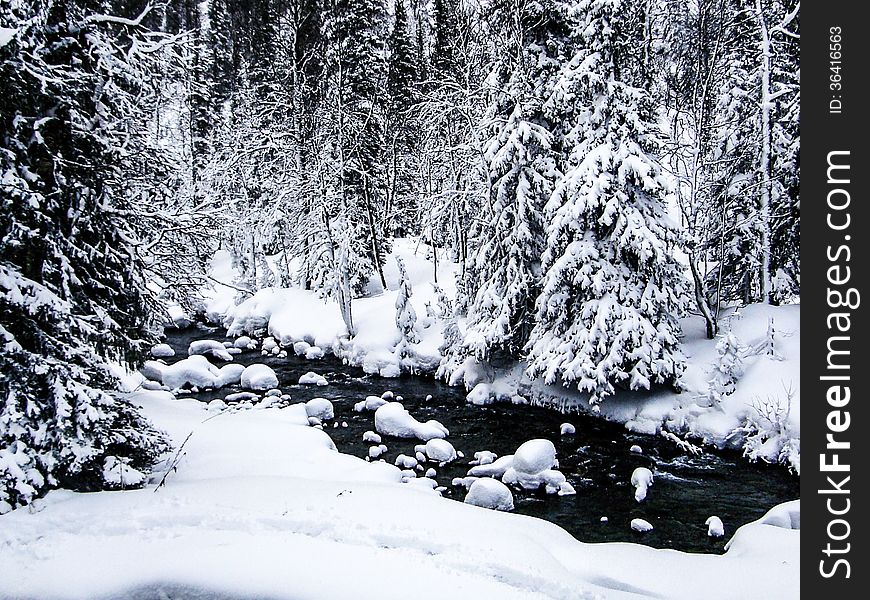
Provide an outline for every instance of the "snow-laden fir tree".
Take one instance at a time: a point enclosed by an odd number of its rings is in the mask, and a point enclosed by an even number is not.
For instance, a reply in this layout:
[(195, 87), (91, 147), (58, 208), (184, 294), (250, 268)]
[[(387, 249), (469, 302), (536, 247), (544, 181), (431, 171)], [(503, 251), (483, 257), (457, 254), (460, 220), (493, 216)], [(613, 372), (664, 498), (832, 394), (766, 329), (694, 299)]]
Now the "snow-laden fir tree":
[(81, 3), (68, 1), (0, 4), (0, 26), (16, 31), (0, 51), (0, 328), (0, 513), (30, 502), (53, 486), (95, 489), (123, 481), (113, 469), (123, 471), (129, 483), (140, 483), (157, 455), (167, 448), (166, 440), (129, 403), (106, 392), (117, 384), (108, 362), (136, 364), (148, 333), (148, 311), (157, 309), (146, 287), (130, 221), (140, 214), (135, 201), (148, 198), (147, 190), (130, 190), (135, 174), (124, 169), (157, 158), (143, 142), (143, 129), (153, 105), (161, 37), (143, 35), (140, 18), (119, 19), (87, 10)]
[(653, 122), (655, 115), (648, 93), (629, 84), (633, 75), (625, 66), (625, 37), (639, 29), (631, 5), (620, 0), (583, 0), (572, 5), (578, 51), (566, 66), (549, 106), (573, 125), (564, 142), (572, 147), (569, 161), (546, 208), (550, 222), (543, 259), (544, 277), (542, 291), (537, 301), (537, 322), (528, 342), (528, 373), (551, 383), (560, 382), (588, 393), (593, 406), (615, 392), (614, 384), (635, 389), (677, 380), (684, 369), (684, 359), (678, 347), (679, 326), (677, 319), (685, 304), (685, 284), (680, 266), (674, 259), (678, 236), (665, 211), (666, 185), (656, 158), (657, 142)]
[(396, 261), (399, 273), (399, 288), (395, 304), (396, 313), (396, 324), (400, 337), (395, 347), (395, 352), (401, 360), (413, 356), (414, 352), (411, 346), (420, 341), (417, 331), (417, 316), (414, 308), (410, 300), (412, 296), (412, 288), (404, 262), (398, 255)]
[(747, 349), (732, 332), (730, 332), (721, 336), (716, 345), (716, 349), (718, 357), (717, 361), (713, 366), (708, 384), (707, 396), (712, 406), (719, 406), (725, 396), (732, 394), (735, 390), (737, 381), (743, 376), (745, 369), (744, 360)]

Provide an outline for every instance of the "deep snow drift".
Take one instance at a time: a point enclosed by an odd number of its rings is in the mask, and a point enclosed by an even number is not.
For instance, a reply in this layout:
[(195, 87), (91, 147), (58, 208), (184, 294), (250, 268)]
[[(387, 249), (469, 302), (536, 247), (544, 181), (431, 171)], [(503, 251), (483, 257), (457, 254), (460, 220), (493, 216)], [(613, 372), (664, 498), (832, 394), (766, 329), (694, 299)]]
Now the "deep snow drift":
[[(3, 597), (50, 598), (124, 597), (132, 590), (154, 590), (156, 586), (189, 588), (232, 597), (308, 598), (443, 598), (445, 593), (458, 598), (615, 598), (724, 599), (738, 597), (748, 588), (758, 597), (792, 599), (799, 594), (799, 501), (787, 503), (736, 532), (725, 555), (690, 554), (623, 543), (582, 544), (553, 524), (533, 518), (466, 505), (440, 497), (427, 477), (413, 480), (430, 486), (402, 484), (400, 468), (381, 462), (368, 462), (338, 452), (327, 433), (309, 424), (309, 409), (328, 419), (324, 403), (295, 404), (282, 408), (233, 408), (215, 412), (197, 400), (177, 398), (167, 391), (139, 391), (131, 397), (154, 423), (168, 432), (178, 449), (144, 489), (83, 494), (55, 490), (33, 505), (2, 516), (0, 576)], [(519, 453), (527, 470), (551, 466), (547, 449), (538, 444)], [(485, 485), (475, 496), (494, 508), (506, 507), (507, 496), (498, 485)]]

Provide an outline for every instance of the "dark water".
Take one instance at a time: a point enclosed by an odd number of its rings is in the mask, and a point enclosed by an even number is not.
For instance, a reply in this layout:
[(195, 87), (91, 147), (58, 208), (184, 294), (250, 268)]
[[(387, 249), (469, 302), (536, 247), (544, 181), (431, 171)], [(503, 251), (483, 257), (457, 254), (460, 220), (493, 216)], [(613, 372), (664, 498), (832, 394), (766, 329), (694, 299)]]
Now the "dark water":
[[(308, 361), (292, 355), (284, 359), (261, 356), (259, 350), (235, 356), (237, 364), (266, 363), (276, 371), (282, 391), (291, 395), (293, 404), (322, 396), (333, 403), (339, 428), (330, 421), (323, 426), (341, 452), (366, 458), (370, 444), (362, 441), (363, 432), (374, 429), (373, 411), (355, 412), (352, 405), (368, 396), (390, 391), (403, 397), (402, 404), (418, 421), (437, 420), (450, 430), (448, 441), (466, 456), (437, 470), (437, 483), (448, 488), (442, 495), (462, 502), (466, 490), (450, 486), (452, 478), (465, 476), (475, 451), (489, 450), (500, 456), (513, 453), (522, 442), (536, 438), (550, 439), (558, 449), (559, 469), (578, 492), (572, 497), (514, 490), (515, 511), (554, 522), (583, 542), (623, 541), (693, 552), (720, 552), (738, 527), (762, 516), (773, 505), (799, 497), (799, 479), (782, 467), (749, 463), (736, 452), (706, 452), (700, 456), (688, 456), (660, 437), (629, 433), (623, 426), (585, 415), (566, 415), (545, 408), (509, 405), (475, 406), (466, 403), (464, 391), (427, 378), (408, 376), (389, 380), (346, 366), (329, 354), (322, 360)], [(224, 339), (222, 330), (207, 331), (195, 328), (170, 334), (167, 341), (178, 353), (169, 363), (186, 356), (188, 344), (195, 339)], [(634, 468), (645, 465), (656, 475), (644, 504), (637, 503), (629, 481)], [(388, 452), (382, 457), (392, 464), (399, 453), (414, 457), (414, 446), (422, 442), (382, 436)], [(725, 523), (726, 537), (716, 540), (708, 538), (705, 522), (710, 515), (718, 515)], [(295, 382), (307, 371), (314, 371), (328, 378), (329, 386), (300, 386)], [(628, 523), (637, 516), (654, 524), (654, 530), (643, 535), (632, 531)], [(239, 390), (233, 387), (193, 395), (204, 401), (222, 397)], [(574, 436), (560, 436), (560, 424), (568, 421), (578, 429)], [(643, 455), (629, 452), (633, 443), (643, 448)]]

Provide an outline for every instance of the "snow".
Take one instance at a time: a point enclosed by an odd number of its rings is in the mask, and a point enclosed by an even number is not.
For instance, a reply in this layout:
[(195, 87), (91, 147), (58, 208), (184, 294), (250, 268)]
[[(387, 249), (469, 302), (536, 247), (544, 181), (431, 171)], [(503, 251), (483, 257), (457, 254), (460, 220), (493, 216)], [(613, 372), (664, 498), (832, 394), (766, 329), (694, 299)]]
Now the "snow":
[(451, 443), (443, 439), (435, 438), (426, 442), (424, 452), (428, 459), (441, 464), (451, 462), (457, 458), (457, 454)]
[(711, 516), (704, 522), (708, 527), (707, 536), (712, 537), (719, 538), (725, 535), (724, 525), (721, 519), (717, 516)]
[(647, 495), (648, 489), (653, 483), (653, 474), (648, 468), (642, 467), (638, 467), (632, 473), (630, 481), (632, 486), (635, 487), (635, 492), (634, 497), (637, 502), (641, 502), (645, 500)]
[(318, 419), (321, 421), (332, 419), (334, 418), (334, 409), (332, 404), (328, 399), (322, 398), (314, 398), (305, 403), (305, 410), (308, 417), (313, 417)]
[(103, 477), (107, 484), (120, 489), (137, 486), (141, 484), (145, 481), (146, 477), (143, 473), (130, 466), (125, 460), (114, 456), (108, 456), (105, 460), (103, 468)]
[(375, 427), (378, 433), (395, 437), (406, 438), (415, 438), (425, 442), (435, 438), (445, 438), (449, 433), (445, 427), (436, 421), (432, 420), (422, 423), (411, 416), (400, 402), (390, 402), (376, 409), (374, 417)]
[(652, 524), (645, 520), (640, 518), (635, 518), (631, 520), (630, 526), (632, 530), (641, 533), (645, 533), (653, 530), (654, 528)]
[(363, 442), (367, 442), (376, 444), (380, 444), (382, 440), (381, 436), (376, 433), (372, 431), (365, 431), (362, 438)]
[[(86, 597), (163, 596), (158, 590), (188, 589), (188, 595), (313, 600), (324, 598), (399, 599), (442, 600), (446, 589), (458, 597), (542, 600), (546, 598), (627, 600), (641, 596), (682, 600), (718, 600), (742, 597), (748, 588), (758, 597), (787, 600), (799, 597), (799, 567), (799, 501), (778, 507), (759, 521), (738, 529), (723, 556), (658, 550), (635, 544), (584, 544), (549, 522), (508, 512), (485, 510), (439, 497), (430, 480), (401, 485), (401, 469), (381, 461), (367, 462), (338, 452), (326, 433), (308, 426), (304, 405), (227, 413), (215, 419), (197, 400), (175, 398), (167, 392), (138, 392), (131, 397), (157, 425), (167, 431), (178, 447), (191, 433), (177, 466), (155, 492), (163, 473), (154, 473), (145, 489), (96, 493), (50, 492), (35, 511), (20, 509), (3, 516), (0, 538), (4, 551), (0, 574), (6, 596), (62, 600)], [(341, 565), (342, 577), (327, 576), (331, 565)], [(495, 480), (473, 480), (468, 486), (493, 486)]]
[(234, 348), (242, 350), (251, 350), (256, 349), (257, 346), (255, 341), (254, 341), (248, 336), (240, 336), (234, 341), (233, 346)]
[(374, 411), (388, 402), (386, 399), (375, 396), (369, 396), (363, 401), (359, 402), (354, 405), (354, 410), (357, 412), (362, 412), (365, 410)]
[(466, 401), (471, 404), (480, 406), (491, 404), (495, 401), (491, 394), (491, 385), (488, 383), (479, 383), (466, 395)]
[(510, 489), (504, 484), (497, 480), (489, 478), (476, 479), (470, 486), (464, 502), (475, 506), (502, 511), (510, 511), (514, 509), (513, 495)]
[(508, 469), (512, 467), (514, 455), (506, 455), (497, 459), (490, 463), (483, 463), (473, 467), (468, 471), (468, 475), (474, 477), (487, 477), (502, 478)]
[(201, 388), (215, 387), (216, 379), (220, 372), (202, 355), (193, 355), (162, 369), (161, 382), (170, 389), (178, 389), (186, 385)]
[(225, 361), (233, 361), (233, 356), (227, 350), (225, 346), (221, 342), (214, 340), (199, 340), (193, 342), (189, 345), (188, 352), (189, 356), (200, 355), (208, 356)]
[(10, 42), (18, 33), (18, 29), (12, 28), (0, 27), (0, 48), (2, 48)]
[(630, 452), (638, 454), (642, 454), (643, 452), (642, 448), (638, 445), (635, 444), (630, 447)]
[(305, 358), (309, 360), (313, 360), (322, 359), (325, 354), (321, 348), (317, 346), (311, 346), (306, 350), (305, 354)]
[(556, 450), (554, 445), (551, 441), (544, 439), (535, 439), (523, 443), (515, 452), (512, 466), (516, 471), (528, 474), (535, 474), (554, 467), (556, 460)]
[(293, 349), (294, 353), (298, 356), (306, 356), (306, 354), (311, 347), (311, 345), (304, 341), (298, 341), (293, 344)]
[(570, 423), (563, 423), (560, 427), (560, 435), (572, 435), (576, 434), (576, 430), (575, 426)]
[(473, 456), (475, 458), (468, 464), (475, 465), (486, 465), (490, 464), (497, 458), (496, 454), (490, 451), (485, 450), (481, 451), (475, 452)]
[(326, 378), (314, 372), (309, 372), (299, 377), (299, 385), (308, 385), (325, 386), (329, 384)]
[(173, 348), (167, 344), (156, 344), (151, 349), (151, 356), (155, 358), (166, 358), (175, 356), (175, 352)]
[(267, 365), (258, 363), (247, 366), (241, 374), (240, 381), (241, 388), (255, 390), (261, 390), (265, 391), (278, 386), (278, 379), (273, 369)]
[(218, 368), (218, 373), (215, 378), (214, 387), (218, 388), (240, 384), (242, 375), (245, 370), (244, 365), (234, 364), (228, 364)]

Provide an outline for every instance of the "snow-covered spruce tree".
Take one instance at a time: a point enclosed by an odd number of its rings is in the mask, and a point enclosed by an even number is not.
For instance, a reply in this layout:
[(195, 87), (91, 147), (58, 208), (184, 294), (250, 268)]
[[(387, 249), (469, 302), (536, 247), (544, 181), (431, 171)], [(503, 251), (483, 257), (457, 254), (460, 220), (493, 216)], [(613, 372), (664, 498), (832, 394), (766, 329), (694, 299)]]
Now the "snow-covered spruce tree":
[(28, 503), (55, 485), (94, 490), (116, 479), (107, 469), (123, 464), (146, 473), (156, 456), (166, 449), (166, 440), (128, 403), (105, 392), (116, 384), (107, 361), (136, 363), (147, 332), (146, 312), (151, 306), (125, 212), (129, 208), (124, 160), (148, 149), (138, 146), (153, 96), (151, 85), (160, 38), (142, 35), (142, 17), (116, 18), (101, 14), (112, 7), (98, 3), (36, 1), (30, 4), (0, 4), (0, 25), (16, 31), (0, 52), (0, 302), (0, 513)]
[(420, 342), (417, 330), (417, 315), (410, 301), (412, 294), (412, 289), (404, 262), (398, 255), (396, 259), (399, 272), (399, 289), (395, 304), (396, 314), (396, 326), (400, 334), (400, 338), (395, 347), (395, 353), (402, 359), (412, 357), (414, 352), (410, 345)]
[(716, 349), (718, 357), (717, 361), (713, 366), (708, 384), (707, 396), (712, 406), (719, 406), (724, 397), (734, 393), (737, 381), (743, 376), (745, 370), (744, 361), (747, 349), (732, 332), (730, 332), (721, 336), (716, 345)]
[(673, 257), (678, 237), (665, 212), (666, 185), (657, 162), (653, 107), (647, 92), (630, 84), (633, 76), (624, 53), (631, 51), (625, 39), (639, 29), (631, 4), (618, 0), (583, 0), (572, 5), (577, 53), (565, 67), (549, 107), (574, 125), (565, 138), (566, 147), (573, 146), (567, 166), (546, 208), (550, 223), (543, 260), (544, 282), (537, 304), (537, 322), (528, 342), (528, 375), (541, 376), (549, 383), (562, 382), (588, 393), (593, 406), (615, 392), (614, 383), (636, 389), (677, 380), (685, 367), (678, 345), (678, 318), (685, 305), (685, 284), (681, 269)]

